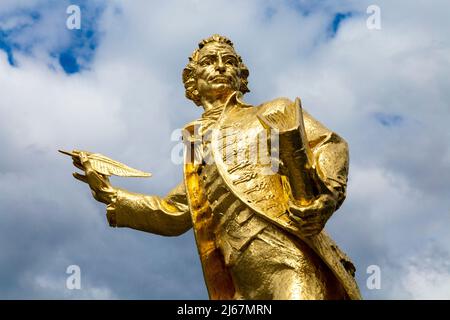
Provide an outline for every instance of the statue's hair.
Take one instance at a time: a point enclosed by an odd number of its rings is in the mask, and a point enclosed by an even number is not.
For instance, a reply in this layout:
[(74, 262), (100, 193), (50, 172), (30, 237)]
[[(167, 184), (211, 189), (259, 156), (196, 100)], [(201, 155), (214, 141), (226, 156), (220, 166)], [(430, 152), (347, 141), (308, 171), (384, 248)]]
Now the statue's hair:
[(185, 94), (187, 98), (193, 101), (196, 105), (200, 106), (201, 104), (199, 93), (196, 86), (197, 83), (196, 78), (196, 68), (198, 61), (199, 52), (206, 44), (210, 43), (215, 42), (228, 45), (232, 48), (238, 60), (238, 66), (240, 70), (240, 78), (241, 78), (239, 91), (243, 94), (250, 91), (248, 88), (248, 81), (249, 71), (242, 61), (241, 57), (235, 52), (233, 44), (231, 40), (223, 36), (216, 34), (201, 41), (198, 45), (198, 49), (195, 50), (189, 58), (189, 62), (183, 70), (182, 77), (185, 89)]

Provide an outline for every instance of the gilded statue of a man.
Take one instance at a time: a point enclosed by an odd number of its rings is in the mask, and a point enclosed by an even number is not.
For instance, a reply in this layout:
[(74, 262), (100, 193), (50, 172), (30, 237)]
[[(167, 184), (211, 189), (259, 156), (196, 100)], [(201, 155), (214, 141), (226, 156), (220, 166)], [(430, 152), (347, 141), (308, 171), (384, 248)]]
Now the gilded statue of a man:
[(186, 126), (183, 131), (183, 140), (185, 145), (184, 180), (165, 197), (139, 194), (112, 186), (107, 176), (94, 168), (89, 152), (72, 153), (75, 166), (83, 170), (85, 175), (74, 173), (75, 178), (88, 183), (95, 199), (107, 205), (107, 218), (111, 227), (126, 227), (166, 236), (178, 236), (193, 228), (210, 299), (360, 299), (360, 293), (354, 277), (355, 268), (349, 259), (326, 234), (323, 229), (328, 219), (341, 205), (345, 198), (348, 170), (348, 146), (342, 138), (325, 127), (302, 109), (300, 101), (280, 98), (254, 106), (246, 104), (241, 98), (247, 91), (249, 72), (230, 40), (222, 36), (214, 35), (199, 43), (182, 74), (187, 97), (205, 110), (202, 117)]

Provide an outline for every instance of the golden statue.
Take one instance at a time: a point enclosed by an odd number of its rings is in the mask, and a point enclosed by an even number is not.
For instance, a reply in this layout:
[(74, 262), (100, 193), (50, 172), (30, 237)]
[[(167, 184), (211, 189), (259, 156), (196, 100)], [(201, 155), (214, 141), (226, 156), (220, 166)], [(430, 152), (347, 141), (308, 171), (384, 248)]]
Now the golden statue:
[(101, 155), (76, 150), (70, 153), (76, 167), (84, 171), (85, 175), (74, 173), (74, 177), (89, 184), (95, 199), (106, 204), (109, 224), (114, 227), (126, 227), (166, 236), (177, 236), (193, 228), (210, 299), (361, 299), (355, 278), (355, 266), (323, 230), (325, 223), (344, 201), (348, 174), (348, 146), (342, 138), (325, 127), (302, 109), (300, 100), (280, 98), (253, 107), (242, 101), (242, 95), (249, 91), (247, 87), (249, 72), (230, 40), (215, 34), (199, 43), (199, 48), (193, 52), (182, 75), (187, 97), (205, 110), (201, 118), (187, 125), (183, 130), (183, 141), (185, 145), (184, 180), (165, 197), (138, 194), (111, 186), (108, 175), (137, 176), (149, 176), (144, 172), (133, 169)]

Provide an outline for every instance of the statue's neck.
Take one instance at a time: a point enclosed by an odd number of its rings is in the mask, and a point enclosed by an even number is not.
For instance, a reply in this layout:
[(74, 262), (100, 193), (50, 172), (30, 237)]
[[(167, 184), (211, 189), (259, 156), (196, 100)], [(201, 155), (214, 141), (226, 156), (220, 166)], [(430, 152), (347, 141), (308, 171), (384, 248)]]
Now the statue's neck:
[(225, 106), (225, 104), (221, 104), (207, 110), (202, 114), (202, 119), (205, 119), (217, 121), (220, 116), (222, 113)]
[(219, 98), (212, 100), (206, 99), (202, 99), (202, 104), (205, 111), (202, 115), (202, 119), (212, 120), (213, 121), (217, 121), (226, 105), (229, 101), (230, 97), (234, 94), (234, 92), (224, 97)]

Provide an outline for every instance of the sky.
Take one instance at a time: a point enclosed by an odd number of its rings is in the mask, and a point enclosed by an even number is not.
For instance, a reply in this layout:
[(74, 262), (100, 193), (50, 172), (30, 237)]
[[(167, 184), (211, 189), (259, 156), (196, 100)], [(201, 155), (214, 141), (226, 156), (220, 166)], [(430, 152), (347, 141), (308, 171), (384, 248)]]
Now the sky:
[[(358, 284), (365, 299), (450, 299), (450, 128), (450, 41), (448, 36), (450, 3), (446, 1), (344, 1), (220, 1), (186, 0), (182, 1), (68, 0), (1, 0), (0, 9), (0, 299), (208, 299), (192, 230), (178, 237), (165, 237), (123, 228), (110, 228), (105, 217), (105, 205), (94, 201), (87, 186), (73, 179), (71, 160), (57, 153), (58, 149), (79, 149), (99, 152), (136, 168), (154, 173), (150, 179), (112, 178), (112, 184), (136, 192), (163, 196), (182, 180), (182, 166), (171, 161), (172, 151), (179, 142), (172, 135), (173, 131), (201, 116), (202, 110), (184, 97), (181, 73), (198, 41), (215, 33), (228, 36), (250, 70), (249, 89), (244, 101), (254, 105), (280, 97), (301, 98), (305, 110), (348, 141), (350, 150), (350, 172), (346, 201), (327, 223), (326, 230), (356, 264)], [(67, 267), (75, 264), (81, 269), (81, 290), (71, 290), (66, 287)], [(81, 30), (69, 30), (66, 26), (68, 5), (78, 5), (81, 10)], [(380, 267), (380, 288), (367, 287), (368, 267)], [(380, 29), (368, 28), (373, 11), (366, 12), (371, 4), (379, 7)]]

